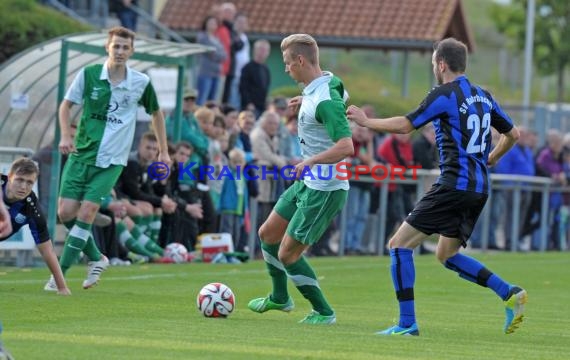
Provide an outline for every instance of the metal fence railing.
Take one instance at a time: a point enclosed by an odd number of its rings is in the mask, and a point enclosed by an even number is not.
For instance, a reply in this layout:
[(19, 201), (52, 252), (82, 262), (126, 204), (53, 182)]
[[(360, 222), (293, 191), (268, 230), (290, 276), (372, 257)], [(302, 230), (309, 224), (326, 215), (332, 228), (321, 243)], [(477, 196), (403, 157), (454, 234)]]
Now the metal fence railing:
[[(512, 193), (512, 203), (506, 205), (512, 207), (511, 217), (505, 220), (505, 226), (510, 227), (512, 239), (518, 239), (521, 222), (520, 216), (521, 196), (522, 192), (534, 192), (540, 194), (540, 223), (538, 232), (539, 250), (546, 251), (551, 223), (549, 198), (551, 194), (558, 192), (570, 194), (570, 187), (555, 186), (549, 178), (515, 175), (491, 174), (492, 190), (489, 195), (489, 199), (480, 219), (482, 223), (481, 249), (484, 251), (488, 249), (489, 240), (488, 235), (492, 225), (490, 208), (498, 191)], [(389, 206), (388, 196), (390, 184), (407, 184), (415, 186), (415, 198), (420, 199), (439, 175), (439, 171), (418, 169), (414, 180), (408, 173), (403, 180), (397, 177), (379, 182), (369, 176), (360, 176), (359, 181), (379, 184), (379, 210), (374, 214), (373, 227), (368, 234), (368, 243), (372, 245), (375, 254), (381, 255), (384, 251), (384, 245), (387, 241), (386, 234), (387, 211)], [(32, 258), (34, 243), (22, 246), (21, 240), (17, 242), (9, 241), (0, 242), (0, 262), (14, 264), (21, 266), (28, 264)], [(6, 173), (10, 164), (16, 156), (33, 156), (33, 151), (29, 149), (0, 147), (0, 164), (4, 164), (1, 172)], [(254, 258), (257, 238), (257, 216), (258, 206), (256, 201), (251, 201), (250, 206), (251, 231), (248, 240), (250, 256)], [(343, 209), (339, 218), (340, 230), (340, 237), (338, 251), (338, 255), (344, 255), (346, 226), (346, 213)], [(517, 251), (517, 241), (511, 241), (509, 251)], [(566, 239), (560, 239), (560, 250), (566, 250)]]
[[(512, 239), (519, 239), (520, 222), (521, 192), (526, 191), (537, 192), (541, 194), (539, 238), (539, 251), (546, 251), (549, 233), (549, 197), (551, 193), (556, 192), (570, 193), (570, 187), (564, 187), (554, 186), (551, 179), (543, 177), (524, 176), (520, 175), (491, 174), (491, 190), (487, 204), (480, 218), (482, 225), (481, 250), (487, 251), (489, 242), (489, 230), (496, 230), (491, 228), (491, 213), (490, 209), (494, 195), (498, 191), (509, 191), (513, 193), (512, 204), (506, 204), (512, 207), (512, 218), (505, 219), (505, 225), (510, 227)], [(389, 184), (406, 184), (415, 185), (415, 198), (420, 199), (439, 175), (439, 170), (429, 170), (417, 169), (415, 181), (408, 173), (403, 180), (397, 177), (379, 182), (375, 180), (370, 176), (361, 176), (359, 181), (379, 184), (380, 189), (379, 194), (379, 210), (372, 216), (376, 218), (372, 221), (373, 227), (368, 234), (370, 238), (368, 242), (372, 244), (374, 253), (379, 255), (383, 254), (383, 248), (387, 241), (386, 234), (387, 210), (390, 205), (388, 201)], [(346, 213), (343, 209), (339, 218), (340, 230), (340, 241), (337, 253), (342, 256), (345, 251)], [(249, 246), (250, 256), (255, 256), (255, 242), (257, 237), (254, 230), (249, 235)], [(517, 251), (517, 241), (511, 241), (510, 248), (505, 250)], [(257, 229), (256, 216), (251, 216), (252, 229)], [(257, 211), (257, 204), (252, 202), (251, 214)], [(565, 249), (561, 244), (560, 248)]]

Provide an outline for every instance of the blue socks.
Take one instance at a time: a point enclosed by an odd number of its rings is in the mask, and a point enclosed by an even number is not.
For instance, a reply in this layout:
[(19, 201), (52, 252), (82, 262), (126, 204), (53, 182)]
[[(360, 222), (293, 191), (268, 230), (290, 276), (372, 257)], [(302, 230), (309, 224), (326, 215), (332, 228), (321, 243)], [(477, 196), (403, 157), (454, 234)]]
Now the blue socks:
[(413, 289), (415, 280), (415, 269), (413, 259), (413, 249), (396, 248), (394, 249), (390, 249), (391, 265), (391, 274), (394, 287), (399, 304), (400, 312), (400, 316), (399, 327), (409, 327), (416, 322), (414, 306), (414, 293)]
[(487, 269), (480, 262), (475, 259), (465, 255), (458, 253), (447, 260), (444, 265), (445, 267), (458, 273), (460, 277), (484, 287), (487, 287), (493, 290), (502, 299), (506, 301), (511, 285), (504, 281), (498, 276)]
[[(394, 287), (399, 304), (400, 312), (400, 318), (398, 326), (407, 328), (416, 322), (414, 306), (414, 295), (415, 269), (413, 259), (413, 249), (395, 248), (390, 250), (391, 264), (391, 274)], [(480, 262), (475, 259), (465, 255), (458, 253), (445, 262), (445, 267), (458, 273), (460, 277), (484, 287), (492, 289), (501, 299), (505, 300), (508, 296), (511, 285), (503, 280), (498, 276), (487, 269)]]

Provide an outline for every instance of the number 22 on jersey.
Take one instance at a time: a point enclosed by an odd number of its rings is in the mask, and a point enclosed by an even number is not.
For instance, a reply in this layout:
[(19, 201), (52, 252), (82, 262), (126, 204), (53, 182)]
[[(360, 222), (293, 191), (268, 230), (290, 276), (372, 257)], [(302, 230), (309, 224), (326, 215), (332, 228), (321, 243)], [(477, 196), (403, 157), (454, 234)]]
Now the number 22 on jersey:
[(486, 140), (490, 131), (491, 116), (489, 113), (485, 113), (481, 119), (478, 114), (471, 114), (467, 119), (467, 128), (472, 131), (472, 133), (467, 146), (467, 152), (471, 154), (484, 152), (486, 150), (487, 146)]

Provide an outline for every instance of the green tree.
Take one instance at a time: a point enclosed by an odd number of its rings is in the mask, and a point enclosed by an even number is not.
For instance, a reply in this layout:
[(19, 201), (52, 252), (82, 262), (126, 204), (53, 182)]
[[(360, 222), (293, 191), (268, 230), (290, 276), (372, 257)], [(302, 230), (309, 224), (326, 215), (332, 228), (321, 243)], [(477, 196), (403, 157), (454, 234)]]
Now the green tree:
[(58, 36), (90, 30), (89, 28), (48, 7), (40, 5), (37, 0), (0, 0), (0, 45), (0, 64), (25, 49)]
[[(534, 42), (534, 61), (537, 71), (543, 75), (550, 75), (555, 74), (557, 78), (557, 102), (562, 102), (564, 98), (565, 80), (565, 71), (570, 62), (570, 1), (552, 0), (536, 0), (536, 8)], [(490, 15), (499, 31), (515, 41), (517, 47), (522, 50), (525, 42), (527, 0), (512, 0), (511, 5), (502, 5), (496, 4), (491, 7)]]

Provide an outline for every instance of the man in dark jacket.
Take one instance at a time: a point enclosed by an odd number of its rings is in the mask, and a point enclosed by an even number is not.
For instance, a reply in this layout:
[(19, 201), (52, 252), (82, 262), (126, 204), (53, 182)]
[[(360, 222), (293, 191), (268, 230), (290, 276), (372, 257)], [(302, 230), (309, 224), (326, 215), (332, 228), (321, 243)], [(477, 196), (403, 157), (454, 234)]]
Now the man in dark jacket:
[(243, 110), (249, 110), (254, 111), (257, 119), (266, 110), (266, 99), (268, 94), (271, 81), (270, 71), (265, 62), (270, 52), (270, 45), (267, 40), (261, 39), (254, 42), (254, 50), (253, 59), (243, 67), (240, 83), (241, 106)]

